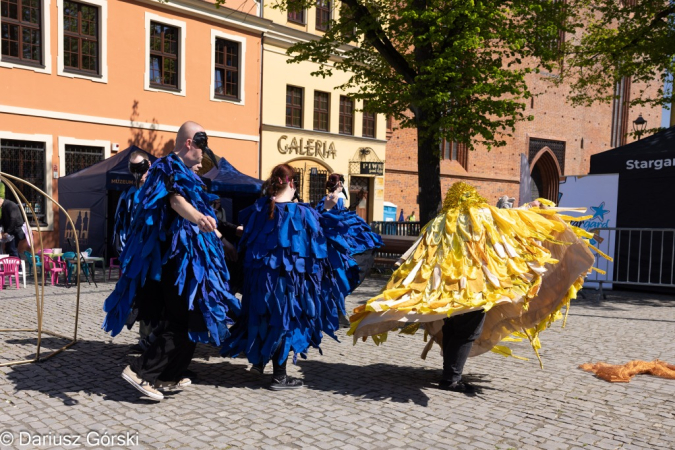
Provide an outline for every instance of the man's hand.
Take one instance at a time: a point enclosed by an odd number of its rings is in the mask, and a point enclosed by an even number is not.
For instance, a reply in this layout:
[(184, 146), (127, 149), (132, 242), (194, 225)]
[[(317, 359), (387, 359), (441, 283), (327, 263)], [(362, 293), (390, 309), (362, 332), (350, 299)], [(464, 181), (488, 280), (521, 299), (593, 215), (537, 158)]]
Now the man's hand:
[(215, 219), (206, 215), (204, 215), (198, 219), (197, 224), (201, 232), (211, 232), (215, 230), (217, 225)]
[(230, 242), (223, 238), (221, 241), (222, 242), (226, 258), (230, 261), (236, 262), (238, 258), (238, 254), (235, 248)]
[(243, 234), (243, 226), (241, 225), (236, 228), (236, 232), (235, 232), (237, 237), (241, 237)]
[(2, 236), (3, 239), (7, 239), (9, 236), (9, 234), (7, 233), (3, 233)]

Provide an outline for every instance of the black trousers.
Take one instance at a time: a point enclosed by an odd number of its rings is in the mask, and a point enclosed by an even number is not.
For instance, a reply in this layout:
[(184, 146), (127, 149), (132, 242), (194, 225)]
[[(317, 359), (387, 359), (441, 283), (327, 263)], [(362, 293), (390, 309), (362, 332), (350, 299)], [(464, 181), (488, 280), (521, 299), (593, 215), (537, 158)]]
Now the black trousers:
[(164, 281), (161, 285), (163, 297), (163, 327), (158, 327), (156, 338), (145, 352), (131, 364), (131, 368), (140, 378), (154, 384), (158, 379), (164, 381), (179, 381), (190, 364), (197, 345), (189, 339), (188, 332), (190, 320), (194, 312), (188, 310), (188, 304), (187, 299), (179, 295), (177, 287), (173, 285), (171, 277), (162, 277)]
[(460, 381), (465, 363), (466, 363), (474, 341), (479, 337), (482, 331), (485, 318), (484, 310), (480, 310), (454, 316), (444, 319), (443, 332), (443, 379), (452, 382)]

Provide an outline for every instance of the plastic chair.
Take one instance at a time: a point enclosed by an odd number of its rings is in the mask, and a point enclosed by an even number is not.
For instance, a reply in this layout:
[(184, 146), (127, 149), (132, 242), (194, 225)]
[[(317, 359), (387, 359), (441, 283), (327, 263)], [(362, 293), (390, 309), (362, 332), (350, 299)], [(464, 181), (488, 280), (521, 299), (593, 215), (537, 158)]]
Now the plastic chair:
[[(27, 251), (23, 251), (24, 255), (26, 259), (26, 263), (28, 267), (29, 273), (30, 274), (32, 274), (32, 266), (33, 268), (32, 256), (31, 252)], [(35, 262), (36, 270), (40, 270), (41, 266), (42, 268), (42, 263), (40, 257), (36, 252), (35, 258)]]
[(52, 258), (47, 255), (44, 255), (45, 272), (50, 274), (52, 286), (55, 284), (55, 277), (58, 284), (58, 278), (59, 274), (63, 274), (67, 288), (69, 286), (67, 272), (67, 267), (65, 262), (54, 261)]
[(71, 278), (76, 269), (76, 265), (73, 261), (73, 260), (76, 256), (75, 252), (65, 252), (62, 257), (62, 261), (66, 263), (68, 282), (71, 283)]
[(19, 268), (21, 264), (21, 259), (17, 257), (7, 257), (0, 260), (0, 264), (2, 265), (2, 269), (0, 271), (0, 291), (4, 288), (5, 277), (10, 276), (8, 285), (11, 287), (12, 276), (16, 277), (15, 278), (15, 284), (17, 289), (21, 288), (20, 287), (19, 278)]
[[(121, 278), (121, 266), (120, 266), (118, 258), (110, 258), (109, 263), (109, 281), (111, 278), (111, 272), (113, 268), (119, 269), (118, 270), (118, 278)], [(117, 261), (117, 264), (115, 264), (115, 261)]]

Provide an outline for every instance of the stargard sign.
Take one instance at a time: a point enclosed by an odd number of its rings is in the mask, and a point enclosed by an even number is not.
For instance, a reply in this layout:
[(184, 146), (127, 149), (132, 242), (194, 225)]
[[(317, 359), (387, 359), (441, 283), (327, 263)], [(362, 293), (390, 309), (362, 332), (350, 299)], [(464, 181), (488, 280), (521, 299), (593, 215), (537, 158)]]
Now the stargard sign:
[(306, 156), (314, 156), (325, 160), (329, 158), (335, 159), (336, 155), (336, 150), (334, 142), (323, 141), (316, 139), (307, 139), (301, 138), (298, 140), (295, 136), (291, 139), (290, 143), (286, 143), (288, 139), (288, 135), (282, 135), (278, 140), (277, 145), (278, 151), (282, 154), (296, 154)]

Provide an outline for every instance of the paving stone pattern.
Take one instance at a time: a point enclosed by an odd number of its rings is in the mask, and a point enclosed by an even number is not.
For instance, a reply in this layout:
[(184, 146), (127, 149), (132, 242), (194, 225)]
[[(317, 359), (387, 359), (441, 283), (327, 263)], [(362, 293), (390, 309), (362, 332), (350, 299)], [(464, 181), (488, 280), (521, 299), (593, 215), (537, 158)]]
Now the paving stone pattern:
[[(353, 346), (344, 329), (339, 332), (341, 344), (325, 337), (322, 356), (315, 350), (288, 371), (304, 379), (307, 388), (300, 391), (274, 392), (267, 390), (270, 366), (262, 379), (251, 374), (245, 359), (222, 359), (214, 348), (199, 346), (190, 368), (194, 384), (182, 391), (170, 392), (162, 403), (146, 399), (119, 377), (133, 356), (127, 356), (128, 346), (136, 341), (137, 330), (126, 330), (113, 340), (100, 329), (103, 318), (102, 303), (114, 286), (114, 280), (94, 286), (82, 285), (77, 345), (45, 362), (0, 368), (0, 432), (9, 431), (18, 437), (13, 445), (0, 448), (65, 448), (61, 445), (18, 446), (20, 431), (36, 435), (86, 435), (93, 430), (101, 434), (137, 433), (139, 448), (197, 448), (437, 449), (675, 449), (675, 381), (640, 375), (628, 384), (610, 384), (576, 368), (582, 363), (602, 361), (621, 364), (633, 359), (675, 361), (675, 296), (615, 291), (602, 301), (594, 290), (573, 304), (565, 330), (558, 323), (542, 335), (543, 371), (526, 343), (512, 344), (517, 354), (530, 357), (527, 362), (488, 353), (468, 360), (464, 377), (481, 388), (475, 397), (436, 389), (442, 361), (438, 351), (432, 351), (426, 360), (421, 360), (422, 334), (413, 336), (392, 334), (379, 348), (370, 341)], [(0, 328), (30, 328), (36, 325), (34, 286), (25, 289), (7, 288), (0, 293)], [(44, 328), (63, 334), (73, 333), (75, 288), (45, 287)], [(35, 334), (13, 332), (0, 334), (0, 362), (29, 357), (35, 350)], [(350, 309), (365, 301), (383, 286), (386, 279), (375, 276), (369, 278), (348, 300)], [(63, 339), (44, 336), (42, 353), (63, 345)]]

